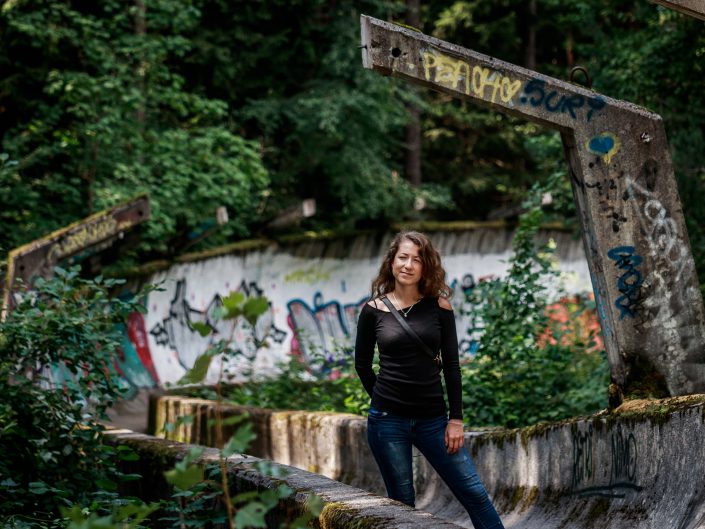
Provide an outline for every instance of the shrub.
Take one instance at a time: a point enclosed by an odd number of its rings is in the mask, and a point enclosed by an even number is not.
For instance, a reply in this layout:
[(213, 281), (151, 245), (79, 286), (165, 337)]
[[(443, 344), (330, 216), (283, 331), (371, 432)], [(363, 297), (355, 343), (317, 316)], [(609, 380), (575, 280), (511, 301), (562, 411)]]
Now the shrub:
[(69, 506), (75, 502), (90, 503), (95, 493), (116, 490), (115, 451), (102, 443), (100, 432), (104, 429), (97, 421), (121, 393), (119, 381), (114, 373), (113, 360), (121, 339), (120, 326), (130, 312), (143, 309), (135, 297), (128, 301), (111, 296), (110, 291), (121, 284), (120, 280), (97, 278), (90, 280), (80, 278), (78, 268), (66, 270), (57, 267), (55, 277), (49, 280), (37, 279), (31, 291), (21, 291), (17, 305), (0, 324), (0, 474), (0, 516), (26, 517), (36, 522), (55, 519), (59, 516), (59, 508)]

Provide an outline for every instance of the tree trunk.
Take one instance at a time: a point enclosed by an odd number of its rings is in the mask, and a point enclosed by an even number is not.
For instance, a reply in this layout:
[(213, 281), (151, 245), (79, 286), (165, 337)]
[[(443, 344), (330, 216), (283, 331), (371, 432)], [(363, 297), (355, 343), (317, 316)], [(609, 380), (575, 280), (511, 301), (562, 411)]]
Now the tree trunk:
[(528, 70), (536, 70), (536, 32), (537, 10), (537, 4), (536, 0), (529, 0), (527, 8), (527, 15), (524, 19), (527, 25), (526, 30), (524, 65)]
[[(409, 119), (406, 129), (406, 146), (407, 150), (406, 155), (405, 171), (408, 181), (414, 186), (419, 186), (422, 180), (421, 165), (421, 135), (420, 112), (417, 106), (411, 103), (407, 107)], [(420, 0), (406, 0), (406, 12), (405, 23), (410, 26), (420, 29)]]

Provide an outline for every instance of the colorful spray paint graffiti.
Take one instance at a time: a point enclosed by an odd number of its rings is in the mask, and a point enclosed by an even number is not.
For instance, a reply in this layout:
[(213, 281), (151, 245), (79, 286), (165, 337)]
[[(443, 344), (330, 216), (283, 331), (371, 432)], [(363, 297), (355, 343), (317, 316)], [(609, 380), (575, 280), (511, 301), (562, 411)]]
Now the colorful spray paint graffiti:
[(363, 296), (357, 303), (345, 304), (335, 301), (323, 302), (323, 294), (319, 292), (314, 295), (312, 307), (299, 298), (287, 302), (288, 316), (287, 320), (292, 333), (291, 351), (295, 354), (300, 354), (307, 362), (311, 362), (316, 355), (325, 355), (331, 361), (343, 355), (349, 355), (354, 344), (358, 316), (361, 309), (368, 298)]
[[(149, 331), (158, 345), (167, 346), (176, 352), (180, 363), (186, 369), (191, 368), (198, 357), (213, 343), (224, 338), (231, 339), (231, 348), (247, 359), (252, 360), (256, 357), (259, 348), (264, 344), (266, 339), (270, 339), (277, 343), (282, 343), (287, 333), (274, 325), (272, 307), (260, 318), (254, 327), (243, 319), (234, 320), (222, 320), (215, 317), (215, 313), (222, 307), (222, 299), (220, 295), (215, 295), (204, 311), (192, 308), (186, 296), (187, 287), (185, 279), (177, 282), (175, 294), (169, 309), (169, 315)], [(255, 282), (247, 283), (243, 280), (238, 289), (248, 296), (259, 296), (264, 293)], [(211, 335), (203, 337), (192, 327), (195, 322), (205, 323), (214, 331)]]
[(590, 122), (594, 114), (603, 109), (606, 105), (606, 101), (599, 96), (591, 97), (586, 97), (580, 94), (561, 94), (556, 90), (548, 90), (546, 81), (539, 79), (532, 79), (525, 84), (523, 94), (518, 101), (523, 104), (529, 104), (534, 107), (541, 107), (552, 113), (556, 113), (567, 114), (574, 120), (580, 119), (583, 112), (586, 121)]
[[(214, 340), (232, 337), (232, 346), (238, 353), (235, 376), (246, 377), (247, 363), (259, 377), (275, 373), (278, 363), (287, 361), (293, 355), (298, 355), (312, 367), (323, 358), (334, 361), (350, 358), (354, 344), (358, 315), (366, 299), (370, 280), (378, 270), (379, 260), (370, 247), (370, 256), (356, 259), (322, 256), (330, 251), (325, 248), (321, 256), (302, 256), (300, 250), (269, 248), (192, 263), (180, 264), (148, 280), (163, 285), (163, 289), (150, 293), (146, 302), (148, 313), (132, 315), (126, 326), (121, 355), (115, 365), (115, 371), (131, 389), (160, 387), (177, 382)], [(451, 246), (459, 249), (445, 256), (444, 263), (455, 293), (451, 300), (455, 310), (459, 349), (468, 359), (477, 351), (481, 325), (474, 329), (462, 307), (466, 297), (482, 279), (503, 276), (510, 254), (510, 237), (488, 237), (482, 233), (470, 232), (462, 236), (464, 246), (457, 244), (458, 233), (435, 235), (442, 246), (444, 236), (455, 241)], [(224, 297), (234, 289), (247, 294), (266, 296), (270, 303), (269, 309), (254, 328), (243, 322), (220, 322), (216, 315)], [(584, 279), (572, 293), (584, 292), (589, 285), (586, 263), (584, 259), (563, 267)], [(192, 328), (196, 321), (208, 325), (213, 331), (212, 336), (202, 337)], [(572, 256), (583, 250), (581, 244), (566, 235), (565, 244), (573, 244)], [(208, 377), (214, 377), (219, 363), (214, 360)], [(480, 243), (484, 245), (482, 254), (473, 249)], [(261, 347), (266, 338), (267, 346)]]

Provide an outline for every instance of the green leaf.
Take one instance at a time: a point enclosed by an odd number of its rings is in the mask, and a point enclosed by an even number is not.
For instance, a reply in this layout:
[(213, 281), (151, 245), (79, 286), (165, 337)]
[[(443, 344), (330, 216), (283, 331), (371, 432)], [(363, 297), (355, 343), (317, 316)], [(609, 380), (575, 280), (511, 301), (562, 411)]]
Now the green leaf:
[(141, 458), (139, 456), (136, 452), (132, 451), (129, 451), (131, 452), (121, 452), (117, 455), (121, 461), (137, 461)]
[(178, 384), (193, 384), (202, 382), (206, 376), (213, 357), (210, 354), (206, 353), (199, 356), (196, 360), (193, 367), (178, 381)]
[(223, 457), (228, 457), (234, 454), (241, 454), (245, 452), (253, 439), (257, 438), (253, 431), (251, 423), (246, 423), (238, 429), (226, 444), (222, 451)]
[(191, 328), (197, 331), (201, 337), (205, 337), (211, 334), (213, 330), (209, 325), (203, 322), (196, 321), (190, 323)]
[(99, 487), (107, 491), (111, 491), (112, 492), (117, 491), (117, 485), (114, 481), (107, 479), (100, 479), (96, 481), (96, 483)]
[(198, 464), (192, 464), (184, 468), (175, 467), (174, 469), (164, 472), (166, 480), (175, 487), (180, 490), (187, 490), (203, 480), (203, 474), (204, 474), (202, 466)]
[(258, 318), (268, 310), (269, 303), (266, 297), (250, 297), (245, 303), (243, 309), (243, 315), (250, 324), (254, 326), (256, 323)]
[(222, 318), (229, 319), (233, 319), (241, 315), (243, 310), (243, 304), (245, 300), (245, 296), (242, 292), (234, 291), (222, 299), (223, 307), (226, 311)]
[(267, 526), (265, 520), (266, 510), (262, 504), (258, 502), (252, 502), (238, 509), (234, 519), (235, 526), (237, 529), (258, 528), (266, 528)]
[(29, 492), (35, 494), (44, 494), (50, 490), (46, 483), (40, 481), (38, 482), (29, 482)]
[(248, 413), (244, 413), (237, 415), (232, 415), (225, 418), (221, 421), (223, 426), (230, 426), (238, 424), (242, 422), (250, 417)]

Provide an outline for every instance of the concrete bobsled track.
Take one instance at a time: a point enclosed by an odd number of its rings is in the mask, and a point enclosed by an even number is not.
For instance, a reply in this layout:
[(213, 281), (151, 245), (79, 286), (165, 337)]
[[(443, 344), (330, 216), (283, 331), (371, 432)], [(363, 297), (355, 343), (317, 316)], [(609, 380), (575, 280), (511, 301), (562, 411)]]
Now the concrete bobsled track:
[[(577, 529), (581, 528), (696, 529), (705, 526), (705, 395), (694, 395), (661, 400), (629, 401), (612, 413), (603, 412), (591, 417), (537, 425), (523, 429), (466, 433), (466, 446), (473, 456), (476, 466), (508, 529)], [(291, 411), (276, 411), (253, 408), (226, 407), (225, 414), (249, 412), (257, 437), (250, 454), (320, 474), (354, 487), (379, 494), (385, 490), (366, 444), (366, 420), (351, 414)], [(213, 437), (206, 424), (213, 415), (214, 402), (173, 396), (162, 396), (153, 398), (150, 408), (150, 430), (160, 432), (166, 422), (175, 423), (177, 416), (194, 415), (193, 425), (182, 425), (168, 435), (171, 439), (212, 446)], [(465, 527), (472, 527), (461, 507), (420, 456), (415, 458), (417, 508)]]

